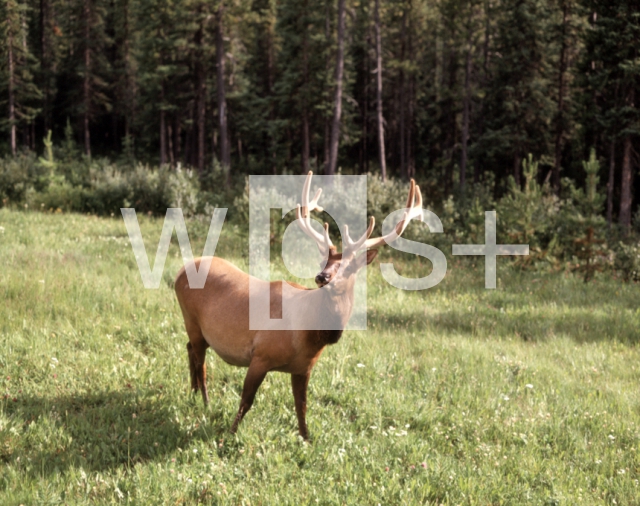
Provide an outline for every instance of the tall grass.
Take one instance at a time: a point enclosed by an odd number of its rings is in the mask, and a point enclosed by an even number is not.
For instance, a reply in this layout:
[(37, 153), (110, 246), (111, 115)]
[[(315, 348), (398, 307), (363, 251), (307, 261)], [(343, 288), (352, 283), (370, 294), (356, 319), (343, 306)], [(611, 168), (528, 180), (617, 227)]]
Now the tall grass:
[[(507, 260), (499, 259), (497, 291), (484, 290), (483, 263), (456, 260), (442, 284), (425, 292), (400, 292), (382, 280), (376, 263), (368, 271), (369, 331), (347, 331), (339, 343), (327, 349), (311, 377), (308, 419), (312, 445), (300, 441), (288, 376), (270, 373), (236, 436), (227, 433), (238, 406), (244, 372), (209, 354), (209, 408), (189, 392), (186, 336), (170, 282), (182, 263), (176, 245), (171, 248), (160, 290), (143, 289), (122, 219), (19, 212), (0, 209), (0, 461), (0, 504), (7, 504), (316, 504), (639, 504), (638, 457), (640, 410), (639, 376), (640, 292), (635, 284), (622, 284), (599, 273), (591, 284), (571, 275), (525, 273), (510, 269)], [(242, 233), (225, 223), (216, 253), (247, 269), (247, 250)], [(155, 251), (162, 220), (140, 217), (148, 251)], [(404, 275), (425, 275), (430, 268), (423, 262), (394, 258)], [(189, 225), (195, 251), (201, 250), (208, 224), (192, 221)], [(386, 262), (398, 253), (383, 252)]]

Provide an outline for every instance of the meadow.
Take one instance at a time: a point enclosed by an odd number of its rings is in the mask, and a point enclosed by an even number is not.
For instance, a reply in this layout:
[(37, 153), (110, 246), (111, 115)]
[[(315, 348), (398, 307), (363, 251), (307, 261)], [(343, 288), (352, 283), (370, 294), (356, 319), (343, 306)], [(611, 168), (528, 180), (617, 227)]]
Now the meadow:
[[(210, 407), (190, 393), (185, 330), (170, 282), (181, 265), (177, 245), (172, 245), (159, 290), (144, 290), (121, 218), (0, 209), (0, 504), (231, 504), (235, 505), (308, 504), (559, 505), (640, 504), (640, 388), (640, 289), (600, 273), (589, 284), (573, 273), (520, 271), (506, 259), (498, 259), (498, 290), (485, 290), (483, 262), (458, 259), (449, 263), (450, 272), (438, 287), (420, 292), (401, 292), (382, 280), (377, 259), (368, 270), (368, 331), (347, 331), (337, 345), (327, 348), (311, 376), (307, 417), (312, 443), (304, 443), (299, 436), (288, 374), (270, 373), (236, 436), (228, 432), (237, 410), (245, 370), (229, 366), (208, 352)], [(225, 223), (216, 254), (247, 270), (246, 235), (231, 223)], [(430, 265), (384, 250), (382, 260), (393, 258), (402, 273), (425, 276)], [(148, 251), (155, 252), (163, 220), (144, 216), (140, 220)], [(194, 219), (188, 224), (195, 251), (200, 251), (208, 224)]]

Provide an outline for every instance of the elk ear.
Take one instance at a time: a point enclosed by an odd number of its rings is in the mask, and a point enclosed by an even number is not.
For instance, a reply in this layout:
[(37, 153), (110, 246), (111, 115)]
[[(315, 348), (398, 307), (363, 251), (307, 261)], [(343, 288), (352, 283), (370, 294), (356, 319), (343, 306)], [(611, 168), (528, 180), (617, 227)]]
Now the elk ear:
[(365, 253), (360, 255), (356, 258), (355, 263), (355, 272), (359, 271), (362, 268), (366, 265), (369, 265), (374, 259), (377, 256), (378, 250), (374, 249), (369, 250)]
[(378, 250), (376, 249), (371, 249), (366, 252), (366, 264), (369, 265), (374, 260), (378, 253)]

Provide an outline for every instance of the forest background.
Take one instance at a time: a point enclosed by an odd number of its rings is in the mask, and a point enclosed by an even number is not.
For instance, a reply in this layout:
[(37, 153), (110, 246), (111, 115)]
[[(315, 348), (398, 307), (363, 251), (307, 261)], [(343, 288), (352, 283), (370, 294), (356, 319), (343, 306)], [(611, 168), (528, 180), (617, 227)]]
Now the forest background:
[(450, 241), (483, 235), (482, 211), (497, 208), (502, 233), (532, 245), (531, 263), (582, 269), (586, 277), (617, 264), (626, 280), (637, 277), (640, 258), (636, 240), (640, 222), (634, 201), (640, 134), (640, 5), (639, 1), (545, 0), (246, 1), (158, 0), (5, 0), (0, 8), (3, 46), (0, 73), (1, 138), (0, 195), (3, 205), (109, 214), (126, 205), (161, 215), (170, 205), (184, 207), (187, 214), (202, 214), (215, 205), (240, 206), (246, 199), (245, 177), (249, 174), (344, 173), (372, 174), (370, 212), (381, 214), (399, 207), (402, 181), (414, 177), (443, 219)]

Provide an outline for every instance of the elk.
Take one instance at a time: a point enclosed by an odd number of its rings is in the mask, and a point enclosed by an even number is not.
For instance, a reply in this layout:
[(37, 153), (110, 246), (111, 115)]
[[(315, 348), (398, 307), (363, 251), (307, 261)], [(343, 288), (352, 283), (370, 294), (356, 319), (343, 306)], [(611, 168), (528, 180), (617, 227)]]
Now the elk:
[[(377, 255), (377, 247), (393, 242), (402, 234), (411, 220), (415, 218), (422, 219), (422, 199), (419, 187), (411, 180), (406, 208), (401, 220), (390, 233), (382, 237), (370, 238), (376, 221), (370, 216), (368, 228), (358, 240), (352, 240), (345, 226), (343, 253), (338, 253), (329, 236), (327, 222), (322, 234), (312, 228), (310, 219), (311, 211), (320, 210), (318, 202), (322, 189), (318, 190), (313, 199), (309, 200), (312, 172), (308, 172), (303, 188), (301, 202), (296, 209), (296, 221), (304, 233), (315, 241), (320, 252), (327, 261), (323, 269), (315, 278), (317, 289), (307, 289), (294, 283), (288, 284), (300, 290), (292, 291), (284, 290), (282, 281), (270, 282), (252, 279), (251, 283), (257, 282), (259, 289), (269, 292), (272, 313), (281, 311), (284, 304), (282, 297), (296, 297), (295, 306), (309, 321), (332, 320), (334, 330), (251, 330), (249, 323), (249, 297), (250, 276), (225, 260), (216, 257), (212, 258), (204, 289), (190, 289), (184, 266), (176, 276), (175, 288), (189, 340), (187, 347), (191, 379), (191, 388), (194, 393), (201, 392), (205, 407), (209, 400), (207, 389), (205, 357), (207, 348), (211, 347), (226, 362), (235, 366), (248, 367), (243, 387), (239, 409), (230, 431), (235, 434), (239, 424), (251, 407), (258, 389), (269, 371), (290, 373), (300, 436), (308, 441), (306, 421), (307, 389), (311, 371), (325, 347), (338, 342), (352, 312), (356, 274), (366, 264), (370, 264)], [(198, 268), (202, 258), (193, 260)], [(321, 325), (314, 326), (304, 328), (327, 328)]]

